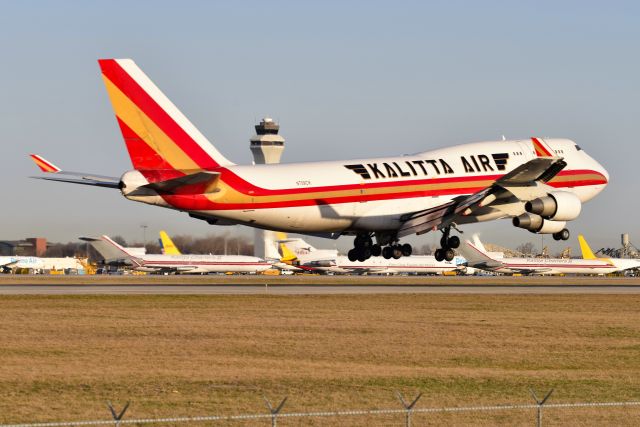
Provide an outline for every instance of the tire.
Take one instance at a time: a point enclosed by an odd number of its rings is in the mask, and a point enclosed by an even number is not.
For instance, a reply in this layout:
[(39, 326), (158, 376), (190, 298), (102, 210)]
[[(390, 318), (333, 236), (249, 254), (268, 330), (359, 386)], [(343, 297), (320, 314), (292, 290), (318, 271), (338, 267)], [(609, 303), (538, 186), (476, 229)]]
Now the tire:
[(435, 250), (434, 256), (436, 260), (436, 261), (441, 262), (444, 260), (443, 250), (439, 248)]
[(358, 255), (357, 261), (362, 262), (363, 262), (367, 260), (367, 258), (364, 252), (359, 252)]
[(403, 256), (410, 256), (412, 253), (412, 246), (409, 244), (405, 244), (401, 245), (401, 251)]
[(559, 234), (562, 240), (567, 240), (570, 238), (570, 234), (569, 230), (565, 228), (559, 232)]
[(560, 233), (553, 233), (552, 235), (553, 239), (557, 241), (561, 240), (561, 238)]
[(448, 247), (454, 249), (458, 248), (460, 245), (460, 238), (457, 236), (451, 236), (448, 240)]
[(381, 245), (375, 244), (371, 246), (371, 255), (375, 257), (379, 257), (381, 255), (382, 251)]
[(443, 248), (447, 247), (447, 243), (448, 243), (446, 238), (443, 235), (440, 240), (440, 244), (441, 248)]
[(389, 260), (388, 259), (392, 258), (393, 254), (393, 249), (391, 248), (393, 247), (387, 246), (382, 249), (382, 255), (385, 259)]
[(354, 262), (357, 260), (358, 256), (357, 256), (358, 254), (356, 250), (357, 249), (353, 249), (349, 250), (347, 255), (349, 260), (349, 261)]
[(362, 254), (362, 255), (364, 259), (365, 260), (369, 259), (372, 255), (371, 250), (369, 247), (366, 247), (361, 250)]
[(453, 260), (455, 256), (455, 252), (451, 249), (447, 249), (444, 254), (444, 259), (447, 261), (451, 261)]
[(393, 246), (393, 258), (396, 259), (400, 259), (402, 256), (402, 252), (400, 244), (395, 246)]

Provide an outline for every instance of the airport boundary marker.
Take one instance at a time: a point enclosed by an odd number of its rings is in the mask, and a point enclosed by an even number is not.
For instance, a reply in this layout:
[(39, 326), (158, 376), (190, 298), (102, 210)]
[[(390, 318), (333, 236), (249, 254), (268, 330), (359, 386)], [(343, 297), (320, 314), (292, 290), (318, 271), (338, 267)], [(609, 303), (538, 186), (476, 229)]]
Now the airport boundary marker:
[(329, 411), (294, 412), (288, 413), (282, 411), (289, 396), (281, 400), (275, 408), (268, 399), (264, 397), (269, 413), (240, 414), (232, 415), (216, 415), (187, 417), (141, 418), (122, 419), (129, 406), (129, 401), (120, 412), (116, 411), (110, 401), (107, 404), (113, 419), (29, 423), (9, 424), (0, 424), (0, 427), (71, 427), (113, 425), (115, 427), (120, 427), (125, 424), (172, 424), (202, 422), (231, 421), (252, 421), (261, 420), (270, 421), (272, 427), (276, 427), (279, 419), (296, 418), (313, 418), (394, 415), (404, 415), (404, 426), (411, 427), (412, 414), (460, 413), (469, 412), (485, 412), (536, 409), (536, 425), (542, 427), (542, 409), (597, 408), (626, 407), (640, 407), (640, 401), (604, 402), (546, 403), (554, 390), (552, 389), (540, 400), (532, 389), (530, 391), (536, 403), (528, 404), (482, 405), (474, 406), (415, 408), (423, 393), (419, 393), (409, 404), (400, 393), (396, 391), (396, 396), (404, 408), (388, 409), (360, 409)]

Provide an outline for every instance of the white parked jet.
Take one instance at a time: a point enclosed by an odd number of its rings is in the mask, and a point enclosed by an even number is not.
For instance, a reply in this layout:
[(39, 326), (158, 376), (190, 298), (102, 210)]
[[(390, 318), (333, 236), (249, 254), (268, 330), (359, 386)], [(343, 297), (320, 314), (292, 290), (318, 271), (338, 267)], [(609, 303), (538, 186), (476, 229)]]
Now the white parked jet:
[(15, 269), (28, 268), (26, 269), (40, 270), (45, 268), (45, 263), (43, 258), (30, 256), (0, 256), (0, 269), (6, 273), (10, 272)]
[(598, 257), (594, 254), (583, 235), (579, 234), (578, 237), (579, 242), (583, 259), (588, 260), (599, 260), (613, 264), (617, 267), (616, 271), (620, 272), (628, 270), (636, 269), (640, 269), (640, 259), (630, 258), (618, 258), (602, 257)]
[(191, 274), (198, 273), (204, 274), (209, 273), (225, 273), (229, 272), (238, 273), (258, 273), (271, 268), (271, 264), (257, 257), (234, 255), (168, 255), (152, 254), (136, 255), (104, 235), (100, 238), (92, 238), (82, 237), (81, 240), (88, 241), (104, 258), (106, 264), (128, 265), (135, 270), (148, 272), (181, 273)]
[(301, 269), (329, 273), (346, 274), (350, 273), (365, 274), (439, 274), (456, 271), (465, 272), (465, 267), (461, 265), (466, 261), (458, 259), (455, 261), (437, 261), (434, 256), (427, 256), (413, 255), (397, 259), (373, 258), (365, 262), (351, 261), (347, 256), (339, 255), (337, 250), (325, 250), (317, 249), (302, 239), (296, 238), (289, 238), (279, 241), (282, 254), (281, 260)]
[(599, 194), (608, 183), (609, 175), (602, 166), (571, 140), (534, 138), (523, 140), (478, 142), (430, 150), (411, 155), (382, 158), (266, 165), (236, 165), (222, 155), (130, 59), (99, 59), (103, 79), (133, 166), (119, 178), (62, 171), (36, 154), (31, 157), (46, 174), (45, 179), (118, 189), (130, 200), (182, 211), (213, 224), (244, 224), (252, 227), (336, 238), (341, 235), (355, 235), (354, 249), (349, 252), (349, 259), (363, 262), (372, 256), (399, 257), (412, 254), (411, 245), (399, 243), (403, 236), (441, 230), (443, 234), (436, 258), (452, 260), (460, 239), (449, 232), (458, 225), (511, 217), (514, 225), (536, 233), (552, 234), (557, 239), (569, 239), (566, 222), (577, 218), (584, 203)]
[(612, 261), (600, 259), (574, 259), (552, 258), (523, 258), (507, 257), (499, 258), (490, 256), (478, 238), (474, 235), (474, 242), (467, 241), (458, 249), (466, 260), (469, 267), (500, 273), (514, 274), (515, 273), (528, 275), (533, 274), (543, 274), (547, 275), (562, 274), (609, 274), (619, 269)]

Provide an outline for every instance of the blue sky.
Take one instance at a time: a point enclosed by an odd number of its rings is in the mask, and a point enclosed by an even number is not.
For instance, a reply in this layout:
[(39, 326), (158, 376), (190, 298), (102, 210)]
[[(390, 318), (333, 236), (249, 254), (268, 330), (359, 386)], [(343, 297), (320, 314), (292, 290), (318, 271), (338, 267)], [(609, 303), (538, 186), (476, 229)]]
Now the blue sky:
[[(251, 162), (248, 146), (254, 123), (266, 114), (278, 119), (287, 142), (283, 162), (402, 154), (471, 141), (539, 136), (572, 138), (608, 169), (612, 178), (607, 190), (586, 206), (570, 230), (585, 233), (594, 246), (616, 246), (623, 231), (640, 245), (640, 235), (636, 219), (639, 208), (637, 167), (640, 108), (639, 6), (633, 2), (455, 2), (161, 2), (39, 2), (18, 1), (3, 3), (0, 25), (3, 60), (0, 69), (0, 130), (5, 148), (1, 172), (4, 185), (2, 239), (39, 235), (63, 242), (86, 234), (119, 234), (131, 239), (142, 239), (141, 224), (148, 224), (147, 237), (165, 227), (171, 234), (248, 233), (245, 228), (214, 228), (183, 214), (127, 201), (118, 192), (29, 180), (35, 171), (26, 154), (38, 152), (66, 169), (117, 175), (131, 168), (95, 60), (102, 57), (132, 57), (185, 114), (228, 157), (238, 163)], [(540, 245), (540, 237), (513, 228), (506, 220), (469, 227), (491, 241), (514, 246), (526, 240)], [(433, 234), (413, 240), (415, 244), (435, 242)], [(346, 238), (337, 244), (347, 247)]]

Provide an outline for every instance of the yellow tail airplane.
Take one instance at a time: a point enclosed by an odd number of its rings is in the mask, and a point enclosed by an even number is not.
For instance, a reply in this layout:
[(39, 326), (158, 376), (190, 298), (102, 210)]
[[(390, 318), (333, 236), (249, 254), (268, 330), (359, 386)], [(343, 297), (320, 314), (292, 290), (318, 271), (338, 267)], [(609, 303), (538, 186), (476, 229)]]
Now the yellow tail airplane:
[(601, 257), (597, 257), (591, 249), (583, 235), (579, 234), (578, 239), (583, 259), (588, 260), (599, 260), (607, 262), (615, 266), (618, 269), (615, 271), (623, 271), (632, 269), (636, 269), (640, 268), (640, 260), (636, 259), (617, 258)]

